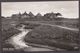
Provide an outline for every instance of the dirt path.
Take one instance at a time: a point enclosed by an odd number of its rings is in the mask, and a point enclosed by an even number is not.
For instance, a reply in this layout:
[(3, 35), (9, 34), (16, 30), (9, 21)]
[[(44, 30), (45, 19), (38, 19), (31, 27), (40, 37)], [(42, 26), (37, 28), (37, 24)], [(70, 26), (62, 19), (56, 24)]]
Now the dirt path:
[(23, 39), (25, 36), (29, 31), (30, 30), (22, 30), (22, 32), (18, 34), (14, 35), (11, 37), (9, 42), (17, 49), (24, 48), (24, 47), (28, 47), (30, 46), (26, 45), (24, 41), (23, 40)]

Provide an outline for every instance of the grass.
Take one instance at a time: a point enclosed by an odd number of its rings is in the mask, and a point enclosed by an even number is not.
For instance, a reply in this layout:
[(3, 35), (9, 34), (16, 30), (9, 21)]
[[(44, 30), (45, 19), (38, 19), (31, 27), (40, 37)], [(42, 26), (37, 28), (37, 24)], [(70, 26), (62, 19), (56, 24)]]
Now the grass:
[(78, 47), (79, 45), (77, 43), (78, 39), (77, 35), (78, 37), (78, 31), (74, 31), (65, 29), (62, 28), (49, 26), (45, 25), (40, 25), (42, 26), (37, 27), (34, 29), (32, 29), (34, 30), (30, 32), (26, 35), (25, 40), (27, 42), (33, 43), (46, 45), (54, 47), (58, 47), (64, 49), (70, 50), (74, 50), (74, 47)]
[[(41, 25), (37, 23), (41, 23), (55, 25), (59, 25), (68, 27), (73, 28), (78, 28), (78, 22), (76, 21), (68, 21), (70, 22), (66, 21), (67, 22), (63, 21), (59, 22), (49, 21), (26, 21), (26, 23), (24, 22), (21, 23), (25, 25), (26, 25), (25, 29), (31, 29), (34, 31), (29, 32), (27, 36), (26, 34), (25, 41), (27, 42), (39, 44), (48, 45), (54, 47), (55, 46), (56, 47), (63, 48), (69, 50), (74, 50), (74, 46), (78, 46), (79, 45), (75, 45), (73, 44), (77, 44), (79, 40), (78, 33), (78, 31), (73, 31), (65, 29), (60, 28), (58, 27), (54, 27), (47, 25)], [(12, 21), (15, 22), (13, 20), (11, 20), (13, 21), (9, 20), (2, 20), (2, 29), (3, 27), (2, 36), (3, 34), (2, 38), (3, 42), (9, 38), (15, 34), (19, 33), (20, 31), (17, 30), (12, 27), (15, 27), (11, 25), (11, 23)], [(3, 44), (3, 46), (6, 47), (13, 47), (4, 43)], [(18, 24), (17, 26), (19, 26)]]
[(2, 33), (2, 47), (5, 48), (14, 48), (13, 45), (12, 45), (8, 43), (7, 42), (8, 39), (11, 39), (9, 38), (16, 34), (20, 33), (20, 31), (16, 29), (12, 28), (7, 29), (9, 30), (3, 30)]
[(12, 28), (7, 29), (9, 30), (3, 30), (2, 33), (2, 40), (5, 41), (6, 40), (15, 34), (20, 33), (20, 31), (16, 29)]
[(27, 23), (33, 23), (37, 24), (40, 23), (47, 24), (56, 25), (65, 26), (71, 28), (79, 28), (77, 19), (76, 21), (71, 21), (73, 20), (69, 21), (71, 20), (67, 21), (24, 21)]

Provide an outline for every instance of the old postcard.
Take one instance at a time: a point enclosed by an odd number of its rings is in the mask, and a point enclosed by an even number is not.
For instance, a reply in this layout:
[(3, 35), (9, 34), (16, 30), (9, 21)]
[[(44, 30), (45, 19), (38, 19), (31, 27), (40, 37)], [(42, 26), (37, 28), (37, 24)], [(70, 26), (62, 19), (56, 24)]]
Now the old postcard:
[(32, 51), (78, 51), (80, 50), (80, 46), (79, 41), (80, 43), (79, 34), (79, 20), (78, 22), (79, 16), (79, 1), (45, 1), (37, 2), (39, 1), (36, 1), (32, 2), (1, 2), (1, 16), (2, 30), (1, 28), (2, 32), (2, 50), (5, 51), (22, 51), (26, 52), (30, 51), (34, 52)]

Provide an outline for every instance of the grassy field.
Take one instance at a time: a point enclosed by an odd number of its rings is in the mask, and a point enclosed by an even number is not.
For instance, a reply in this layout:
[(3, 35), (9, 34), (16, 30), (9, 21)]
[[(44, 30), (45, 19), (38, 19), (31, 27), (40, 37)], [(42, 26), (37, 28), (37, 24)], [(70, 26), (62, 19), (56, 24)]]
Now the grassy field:
[(20, 33), (20, 31), (16, 29), (12, 28), (11, 28), (7, 30), (3, 30), (2, 33), (2, 39), (3, 41), (6, 40), (15, 34)]
[(68, 20), (70, 21), (24, 21), (27, 23), (32, 23), (39, 24), (37, 23), (49, 24), (54, 25), (58, 25), (71, 28), (79, 28), (78, 23), (78, 21), (72, 21)]
[[(11, 21), (12, 20), (8, 20), (4, 19), (3, 21), (2, 19), (2, 36), (3, 34), (2, 38), (3, 42), (15, 34), (20, 33), (18, 32), (21, 32), (16, 29), (15, 28), (15, 27), (19, 27), (21, 24), (26, 25), (25, 29), (32, 29), (32, 31), (28, 33), (28, 36), (27, 34), (24, 40), (27, 42), (33, 43), (46, 45), (54, 47), (58, 47), (63, 49), (72, 50), (79, 50), (74, 48), (74, 47), (78, 47), (79, 46), (78, 43), (79, 40), (78, 31), (68, 30), (63, 28), (57, 27), (54, 26), (54, 27), (47, 25), (43, 25), (46, 24), (57, 25), (61, 26), (65, 26), (70, 28), (74, 28), (78, 29), (79, 25), (78, 27), (78, 21), (73, 20), (75, 21), (68, 20), (70, 21), (57, 21), (59, 22), (55, 21), (29, 21), (21, 22), (17, 22), (13, 20)], [(12, 22), (16, 22), (14, 23), (18, 25), (14, 26), (13, 27)], [(8, 46), (10, 45), (6, 46), (6, 44), (3, 44), (4, 47), (10, 47)]]
[(28, 42), (33, 43), (46, 45), (54, 47), (58, 47), (64, 49), (71, 50), (75, 50), (74, 47), (78, 47), (79, 45), (77, 43), (79, 39), (78, 38), (78, 31), (67, 30), (62, 28), (49, 26), (45, 25), (40, 25), (42, 26), (37, 27), (34, 29), (32, 30), (34, 31), (29, 32), (27, 36), (26, 34), (25, 41)]

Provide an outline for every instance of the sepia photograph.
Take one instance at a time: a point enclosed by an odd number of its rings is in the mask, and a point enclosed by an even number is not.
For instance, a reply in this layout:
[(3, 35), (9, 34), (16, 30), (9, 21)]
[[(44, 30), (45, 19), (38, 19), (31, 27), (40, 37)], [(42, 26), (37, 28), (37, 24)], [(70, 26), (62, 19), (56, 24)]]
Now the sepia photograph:
[(2, 41), (2, 50), (5, 51), (26, 51), (24, 52), (33, 51), (80, 51), (80, 46), (79, 29), (79, 1), (43, 1), (37, 2), (39, 1), (35, 1), (33, 2), (1, 2), (1, 16), (2, 30), (1, 28), (2, 32), (2, 37), (1, 35)]

